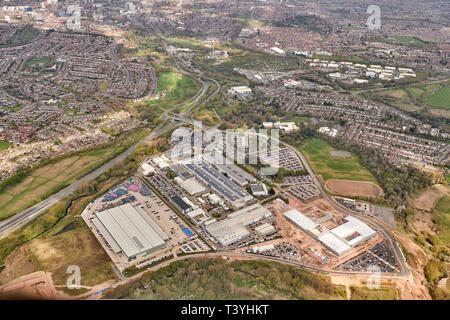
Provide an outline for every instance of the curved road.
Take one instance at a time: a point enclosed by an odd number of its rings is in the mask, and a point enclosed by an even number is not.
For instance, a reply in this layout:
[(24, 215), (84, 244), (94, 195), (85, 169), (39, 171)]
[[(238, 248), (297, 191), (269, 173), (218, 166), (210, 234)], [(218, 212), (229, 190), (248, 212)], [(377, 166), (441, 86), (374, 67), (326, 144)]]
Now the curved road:
[[(21, 212), (16, 214), (11, 217), (0, 222), (0, 240), (12, 232), (43, 213), (51, 207), (78, 189), (79, 184), (84, 181), (89, 182), (95, 179), (102, 174), (113, 167), (119, 162), (124, 160), (135, 151), (138, 144), (144, 144), (152, 139), (173, 128), (173, 124), (167, 123), (165, 122), (171, 109), (167, 109), (161, 116), (162, 123), (155, 128), (150, 134), (139, 142), (111, 160), (82, 178), (79, 179), (67, 187), (29, 208)], [(207, 84), (200, 78), (201, 76), (184, 71), (182, 71), (198, 78), (202, 82), (202, 87), (194, 97), (194, 99), (184, 104), (185, 107), (194, 106), (182, 114), (190, 114), (207, 92), (210, 86)], [(210, 95), (206, 98), (204, 102), (208, 101), (220, 91), (221, 87), (219, 83), (216, 80), (204, 77), (217, 85), (217, 89)]]

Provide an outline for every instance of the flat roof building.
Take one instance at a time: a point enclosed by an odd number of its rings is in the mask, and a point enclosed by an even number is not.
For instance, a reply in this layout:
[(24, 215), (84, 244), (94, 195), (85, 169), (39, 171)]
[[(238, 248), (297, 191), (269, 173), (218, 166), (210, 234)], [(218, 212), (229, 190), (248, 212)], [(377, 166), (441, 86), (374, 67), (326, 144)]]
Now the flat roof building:
[(245, 227), (271, 216), (271, 212), (260, 204), (257, 203), (237, 211), (231, 214), (225, 219), (209, 224), (205, 229), (212, 237), (218, 241), (220, 245), (227, 246), (251, 235), (250, 233)]
[(335, 228), (329, 230), (321, 228), (320, 224), (314, 221), (297, 210), (293, 209), (283, 214), (296, 225), (312, 237), (320, 241), (323, 245), (334, 253), (339, 256), (347, 252), (353, 248), (375, 236), (376, 232), (363, 222), (351, 216), (344, 218), (346, 222)]
[(186, 213), (192, 210), (193, 208), (188, 204), (180, 197), (177, 195), (170, 197), (170, 201), (177, 209), (183, 213)]
[(265, 223), (255, 228), (255, 231), (261, 236), (263, 236), (274, 233), (276, 230), (274, 226), (268, 223)]
[(191, 195), (194, 195), (206, 191), (206, 188), (201, 184), (193, 177), (186, 179), (184, 179), (180, 176), (179, 176), (174, 178), (174, 179), (177, 183), (179, 185)]
[(348, 246), (353, 247), (357, 246), (362, 243), (375, 236), (376, 232), (367, 225), (358, 219), (351, 216), (347, 216), (344, 220), (347, 222), (329, 231), (344, 241)]
[(141, 208), (132, 206), (128, 203), (124, 205), (97, 213), (92, 222), (97, 228), (111, 248), (116, 253), (122, 252), (130, 260), (140, 257), (157, 250), (163, 248), (168, 237), (161, 229)]

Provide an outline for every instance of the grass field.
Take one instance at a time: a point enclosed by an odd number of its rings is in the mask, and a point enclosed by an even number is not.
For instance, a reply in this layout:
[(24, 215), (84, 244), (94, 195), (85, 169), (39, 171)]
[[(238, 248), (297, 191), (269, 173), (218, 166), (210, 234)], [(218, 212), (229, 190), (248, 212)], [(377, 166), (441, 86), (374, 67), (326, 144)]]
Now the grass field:
[(421, 110), (425, 108), (430, 109), (430, 112), (434, 115), (447, 118), (446, 112), (449, 112), (450, 106), (450, 81), (446, 81), (439, 83), (417, 84), (408, 86), (379, 91), (367, 92), (363, 95), (367, 98), (378, 100), (391, 105), (405, 111), (409, 112)]
[(408, 36), (397, 36), (396, 38), (395, 36), (395, 41), (403, 45), (414, 47), (418, 47), (427, 48), (431, 45), (417, 38)]
[(161, 104), (165, 107), (170, 107), (184, 100), (188, 99), (196, 94), (200, 88), (200, 86), (194, 79), (190, 77), (176, 72), (168, 71), (161, 71), (158, 75), (158, 91), (162, 94), (159, 100)]
[(450, 87), (441, 87), (435, 92), (430, 96), (428, 97), (427, 102), (429, 104), (436, 107), (450, 109)]
[(440, 223), (440, 227), (441, 231), (439, 235), (443, 242), (449, 245), (450, 241), (450, 195), (448, 195), (439, 200), (435, 208), (437, 212), (438, 216), (438, 219)]
[(0, 194), (0, 220), (5, 219), (14, 214), (29, 207), (38, 201), (44, 199), (58, 190), (74, 181), (79, 177), (88, 173), (100, 165), (114, 154), (114, 147), (110, 147), (105, 149), (90, 151), (66, 158), (51, 164), (46, 165), (34, 171), (20, 183), (14, 186), (9, 187)]
[(24, 66), (27, 68), (34, 66), (32, 65), (37, 65), (41, 64), (44, 66), (48, 66), (52, 60), (48, 57), (32, 57), (25, 62)]
[(11, 143), (7, 141), (1, 140), (0, 141), (0, 151), (3, 150), (8, 149), (11, 145)]
[(331, 156), (330, 151), (335, 150), (324, 141), (320, 139), (315, 138), (306, 142), (301, 148), (316, 173), (322, 175), (324, 180), (335, 179), (340, 179), (362, 181), (377, 182), (374, 176), (366, 169), (362, 167), (357, 156), (352, 154), (351, 157), (347, 158), (337, 157)]

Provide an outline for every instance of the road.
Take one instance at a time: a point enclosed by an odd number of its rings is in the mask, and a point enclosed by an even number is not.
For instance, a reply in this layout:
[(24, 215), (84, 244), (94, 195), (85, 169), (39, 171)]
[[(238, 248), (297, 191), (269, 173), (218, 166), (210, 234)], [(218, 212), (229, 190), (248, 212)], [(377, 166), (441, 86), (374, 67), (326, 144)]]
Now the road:
[[(335, 209), (347, 215), (349, 215), (363, 221), (374, 229), (382, 233), (392, 249), (396, 259), (399, 263), (400, 272), (397, 275), (401, 277), (409, 277), (411, 274), (406, 262), (403, 254), (397, 243), (392, 235), (383, 224), (375, 220), (373, 220), (364, 216), (356, 214), (335, 202), (328, 194), (323, 187), (303, 153), (296, 148), (282, 141), (277, 140), (279, 144), (291, 149), (300, 159), (304, 165), (308, 173), (312, 178), (314, 183), (319, 189), (323, 198), (327, 200)], [(173, 119), (191, 124), (193, 121), (182, 116), (177, 116)]]
[[(135, 151), (138, 144), (145, 144), (153, 138), (157, 137), (163, 133), (169, 131), (173, 126), (165, 122), (171, 110), (178, 106), (165, 110), (160, 117), (161, 123), (146, 137), (116, 157), (84, 177), (77, 180), (67, 187), (29, 208), (11, 217), (0, 222), (0, 240), (12, 232), (43, 213), (57, 203), (78, 189), (79, 184), (84, 181), (89, 182), (94, 180), (99, 176), (116, 165), (116, 163), (124, 160)], [(221, 91), (221, 86), (216, 80), (184, 70), (176, 62), (176, 67), (179, 71), (195, 77), (202, 83), (202, 87), (196, 95), (190, 101), (183, 103), (183, 108), (191, 107), (180, 115), (189, 115), (195, 108), (208, 91), (210, 85), (204, 82), (202, 77), (216, 84), (217, 89), (203, 101), (205, 103)], [(161, 39), (167, 44), (165, 40)]]
[(284, 142), (280, 141), (281, 144), (289, 148), (297, 154), (303, 163), (308, 173), (312, 178), (315, 184), (319, 189), (324, 199), (328, 200), (331, 205), (339, 211), (363, 221), (370, 226), (371, 226), (381, 232), (384, 236), (390, 243), (391, 248), (393, 248), (396, 259), (399, 263), (400, 269), (400, 274), (403, 276), (407, 276), (410, 272), (400, 248), (390, 232), (386, 230), (384, 226), (378, 222), (364, 216), (358, 215), (336, 203), (328, 194), (324, 189), (322, 185), (314, 172), (311, 167), (303, 153), (296, 148)]
[[(136, 144), (97, 169), (82, 178), (77, 180), (67, 187), (29, 208), (5, 220), (0, 223), (0, 240), (21, 226), (32, 220), (69, 195), (78, 189), (79, 184), (83, 181), (89, 182), (95, 179), (102, 174), (113, 167), (119, 162), (124, 160), (136, 150), (137, 144)], [(146, 137), (139, 142), (139, 143), (143, 144), (158, 136), (164, 132), (169, 130), (172, 126), (163, 122), (158, 126)]]

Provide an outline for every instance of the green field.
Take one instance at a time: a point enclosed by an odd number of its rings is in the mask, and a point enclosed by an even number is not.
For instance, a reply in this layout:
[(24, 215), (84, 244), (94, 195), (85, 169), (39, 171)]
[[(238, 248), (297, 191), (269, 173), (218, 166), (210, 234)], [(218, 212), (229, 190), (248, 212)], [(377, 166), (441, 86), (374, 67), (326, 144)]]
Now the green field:
[(450, 87), (441, 87), (435, 92), (430, 96), (428, 97), (427, 102), (429, 104), (436, 107), (450, 109)]
[(252, 26), (256, 26), (260, 27), (264, 26), (264, 23), (260, 21), (256, 20), (249, 20), (247, 21), (248, 25)]
[(0, 141), (0, 150), (4, 150), (9, 148), (11, 145), (11, 143), (7, 141), (1, 140)]
[(69, 184), (97, 168), (110, 159), (128, 147), (135, 143), (145, 135), (149, 133), (149, 130), (135, 130), (121, 136), (112, 142), (94, 149), (83, 151), (51, 160), (34, 169), (29, 172), (23, 172), (23, 178), (13, 183), (6, 184), (6, 187), (2, 188), (0, 192), (0, 221), (9, 217), (31, 206), (57, 192)]
[(51, 62), (51, 59), (48, 57), (34, 57), (29, 59), (24, 63), (25, 67), (30, 67), (34, 65), (40, 65), (38, 64), (47, 65)]
[(79, 177), (88, 173), (100, 165), (114, 154), (114, 146), (109, 148), (81, 153), (79, 155), (71, 156), (47, 165), (35, 170), (21, 182), (16, 185), (6, 188), (0, 195), (0, 220), (5, 219), (14, 214), (31, 206), (35, 203), (44, 199), (74, 181)]
[(439, 235), (443, 242), (449, 245), (450, 241), (450, 195), (447, 195), (439, 200), (437, 204), (435, 209), (436, 209), (440, 226), (440, 233)]
[(397, 36), (396, 38), (395, 36), (395, 41), (403, 45), (414, 47), (418, 47), (427, 48), (431, 46), (430, 44), (423, 41), (417, 38), (408, 36)]
[(330, 151), (337, 150), (328, 145), (325, 141), (315, 138), (306, 142), (301, 148), (311, 165), (314, 171), (322, 176), (324, 180), (335, 179), (340, 179), (360, 181), (377, 182), (374, 176), (366, 169), (362, 167), (356, 155), (352, 154), (350, 158), (335, 157), (330, 155)]
[(391, 105), (405, 111), (410, 112), (428, 109), (430, 110), (432, 114), (442, 117), (449, 118), (450, 102), (450, 81), (432, 83), (416, 84), (408, 86), (384, 90), (363, 93), (365, 98), (377, 100)]
[(182, 101), (190, 98), (194, 96), (200, 90), (200, 86), (192, 77), (181, 74), (176, 72), (166, 71), (161, 71), (158, 75), (158, 90), (161, 94), (159, 101), (165, 107), (170, 107)]

